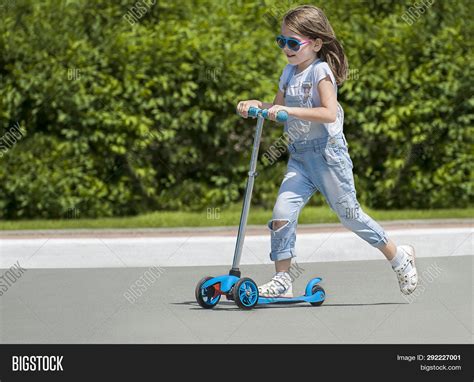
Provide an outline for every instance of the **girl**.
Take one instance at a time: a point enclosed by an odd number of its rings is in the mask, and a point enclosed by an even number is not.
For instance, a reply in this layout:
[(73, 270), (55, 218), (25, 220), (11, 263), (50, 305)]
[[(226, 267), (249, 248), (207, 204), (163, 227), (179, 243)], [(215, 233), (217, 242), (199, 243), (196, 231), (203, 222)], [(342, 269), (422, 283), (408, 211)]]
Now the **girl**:
[(326, 16), (320, 8), (304, 5), (291, 10), (284, 15), (281, 32), (276, 41), (290, 63), (283, 70), (276, 96), (272, 104), (250, 99), (239, 103), (236, 110), (247, 119), (250, 106), (269, 109), (269, 118), (275, 120), (277, 113), (282, 110), (290, 115), (285, 125), (285, 131), (289, 140), (288, 148), (290, 155), (286, 173), (280, 187), (272, 218), (268, 223), (271, 234), (271, 260), (275, 262), (276, 274), (269, 282), (259, 287), (260, 295), (266, 297), (292, 297), (292, 283), (289, 271), (295, 252), (296, 229), (299, 213), (315, 191), (321, 192), (344, 226), (381, 251), (390, 262), (397, 275), (401, 292), (406, 295), (411, 294), (417, 286), (418, 278), (415, 263), (415, 252), (413, 247), (404, 245), (397, 247), (376, 222), (363, 212), (357, 200), (352, 171), (353, 165), (349, 155), (343, 129), (344, 112), (337, 100), (337, 90), (346, 78), (348, 70), (347, 58)]

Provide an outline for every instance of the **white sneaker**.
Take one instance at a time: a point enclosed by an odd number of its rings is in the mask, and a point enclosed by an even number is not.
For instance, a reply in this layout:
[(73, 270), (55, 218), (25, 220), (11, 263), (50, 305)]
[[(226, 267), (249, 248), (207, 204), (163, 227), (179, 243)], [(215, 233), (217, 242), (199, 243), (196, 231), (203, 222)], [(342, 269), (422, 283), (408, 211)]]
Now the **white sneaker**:
[[(393, 268), (397, 275), (400, 289), (403, 294), (408, 295), (414, 292), (417, 286), (418, 282), (418, 276), (415, 264), (415, 249), (411, 246), (405, 245), (397, 247), (405, 252), (407, 256), (404, 262), (397, 267)], [(407, 267), (411, 262), (411, 269), (407, 272)]]
[(292, 288), (292, 283), (290, 275), (286, 272), (277, 272), (269, 282), (263, 285), (258, 287), (259, 291), (259, 296), (262, 297), (279, 298), (277, 297), (291, 298), (293, 297)]

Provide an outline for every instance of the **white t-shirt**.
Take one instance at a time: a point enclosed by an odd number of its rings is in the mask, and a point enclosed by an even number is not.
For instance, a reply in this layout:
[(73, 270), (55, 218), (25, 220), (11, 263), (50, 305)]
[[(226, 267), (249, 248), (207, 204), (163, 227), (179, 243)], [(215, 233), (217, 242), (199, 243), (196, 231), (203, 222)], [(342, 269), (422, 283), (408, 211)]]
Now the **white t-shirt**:
[[(280, 78), (279, 89), (284, 92), (285, 84), (288, 84), (285, 101), (286, 106), (293, 107), (320, 107), (321, 103), (318, 88), (319, 82), (329, 76), (333, 84), (337, 95), (337, 87), (336, 80), (332, 71), (327, 63), (321, 60), (317, 60), (301, 72), (295, 75), (296, 66), (290, 64), (286, 65)], [(298, 134), (289, 134), (295, 138), (291, 141), (303, 141), (328, 136), (334, 136), (342, 132), (344, 112), (338, 102), (337, 120), (333, 123), (322, 123), (305, 121), (290, 117), (285, 124), (285, 131), (291, 133), (291, 130), (297, 129)]]
[[(319, 82), (329, 76), (331, 80), (334, 85), (335, 90), (337, 93), (337, 87), (336, 80), (332, 71), (327, 63), (323, 61), (313, 63), (300, 73), (294, 74), (290, 82), (289, 86), (293, 87), (301, 83), (303, 79), (310, 70), (313, 69), (314, 78), (314, 82), (316, 86), (320, 83)], [(296, 70), (295, 65), (287, 64), (283, 70), (279, 83), (279, 89), (284, 92), (284, 86), (287, 81), (289, 76)], [(314, 92), (317, 97), (317, 100), (319, 100), (319, 92)], [(320, 100), (318, 104), (313, 107), (320, 106)]]

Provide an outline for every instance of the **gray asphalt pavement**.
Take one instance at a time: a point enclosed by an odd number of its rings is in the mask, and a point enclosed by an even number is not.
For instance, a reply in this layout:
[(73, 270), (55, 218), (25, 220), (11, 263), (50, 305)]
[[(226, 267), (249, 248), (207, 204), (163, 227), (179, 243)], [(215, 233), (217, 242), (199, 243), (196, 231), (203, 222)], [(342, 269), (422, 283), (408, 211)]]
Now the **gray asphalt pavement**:
[[(203, 310), (194, 300), (194, 287), (202, 276), (228, 273), (228, 266), (207, 266), (152, 268), (123, 268), (27, 269), (0, 298), (0, 343), (472, 343), (473, 309), (472, 256), (449, 256), (444, 257), (425, 257), (417, 260), (421, 280), (416, 294), (408, 300), (400, 294), (395, 275), (386, 260), (377, 260), (300, 263), (305, 272), (294, 282), (295, 293), (302, 293), (306, 283), (313, 276), (321, 276), (328, 297), (322, 307), (313, 307), (308, 304), (267, 306), (248, 311), (240, 311), (234, 303), (224, 300), (213, 310)], [(252, 277), (257, 283), (266, 282), (274, 270), (272, 265), (243, 265), (243, 275)], [(136, 288), (142, 280), (139, 294)]]

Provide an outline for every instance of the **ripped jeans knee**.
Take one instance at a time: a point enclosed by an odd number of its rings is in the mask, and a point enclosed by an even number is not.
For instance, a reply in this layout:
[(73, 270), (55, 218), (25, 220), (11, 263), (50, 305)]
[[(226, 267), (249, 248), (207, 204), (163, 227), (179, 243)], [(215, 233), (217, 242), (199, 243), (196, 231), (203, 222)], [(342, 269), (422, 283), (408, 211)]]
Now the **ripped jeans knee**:
[[(294, 252), (296, 237), (296, 220), (280, 219), (271, 219), (267, 225), (270, 230), (271, 236), (271, 246), (270, 259), (273, 261), (283, 260), (295, 257), (295, 250)], [(274, 222), (275, 222), (277, 226), (274, 230)]]

